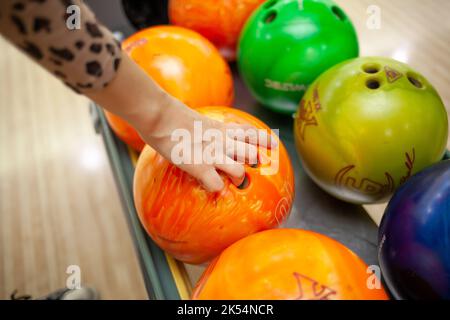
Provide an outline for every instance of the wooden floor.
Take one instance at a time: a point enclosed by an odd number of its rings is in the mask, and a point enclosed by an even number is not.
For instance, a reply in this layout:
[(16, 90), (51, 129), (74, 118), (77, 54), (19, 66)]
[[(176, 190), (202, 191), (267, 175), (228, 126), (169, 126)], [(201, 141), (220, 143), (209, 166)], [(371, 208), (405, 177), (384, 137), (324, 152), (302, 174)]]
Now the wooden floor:
[[(0, 299), (7, 299), (14, 289), (37, 297), (66, 285), (66, 267), (77, 264), (81, 269), (82, 283), (97, 288), (105, 299), (139, 299), (147, 297), (125, 220), (123, 216), (102, 141), (94, 132), (88, 112), (87, 100), (74, 94), (0, 38)], [(421, 72), (435, 85), (446, 105), (450, 107), (450, 0), (340, 0), (340, 4), (353, 20), (358, 31), (362, 55), (390, 56), (408, 63)], [(368, 5), (378, 5), (381, 10), (381, 30), (369, 30), (366, 26)], [(377, 222), (380, 218), (384, 205), (366, 207)]]
[(65, 286), (67, 276), (66, 270), (69, 265), (78, 265), (81, 269), (81, 283), (99, 289), (103, 298), (114, 299), (143, 299), (147, 297), (139, 268), (115, 187), (108, 161), (101, 138), (95, 134), (88, 111), (88, 100), (73, 93), (0, 38), (0, 250), (0, 298), (8, 298), (13, 290), (39, 297), (51, 291)]

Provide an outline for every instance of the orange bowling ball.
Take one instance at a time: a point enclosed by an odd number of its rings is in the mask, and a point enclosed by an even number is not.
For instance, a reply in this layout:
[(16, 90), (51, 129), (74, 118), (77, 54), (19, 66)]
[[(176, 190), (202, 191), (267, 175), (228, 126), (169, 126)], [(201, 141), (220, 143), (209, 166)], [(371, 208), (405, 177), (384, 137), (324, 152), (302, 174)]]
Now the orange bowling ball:
[[(233, 80), (229, 67), (217, 50), (208, 40), (195, 31), (175, 26), (156, 26), (141, 31), (131, 36), (122, 43), (123, 50), (129, 54), (132, 59), (166, 91), (192, 108), (213, 105), (231, 106), (234, 98)], [(122, 119), (116, 116), (112, 116), (106, 112), (108, 122), (118, 137), (140, 152), (145, 144), (134, 129)]]
[(250, 15), (264, 0), (170, 0), (169, 5), (169, 16), (171, 23), (177, 25), (192, 29), (202, 34), (216, 45), (219, 49), (222, 55), (228, 60), (235, 60), (237, 40), (241, 30)]
[[(209, 261), (234, 242), (255, 232), (276, 227), (289, 215), (294, 194), (294, 180), (293, 171), (289, 157), (280, 140), (278, 146), (270, 151), (262, 147), (258, 147), (259, 162), (257, 166), (246, 165), (246, 182), (240, 187), (236, 187), (224, 176), (225, 188), (219, 193), (210, 193), (204, 190), (194, 178), (171, 164), (149, 146), (145, 147), (138, 160), (134, 180), (134, 201), (141, 222), (152, 239), (164, 250), (181, 261), (196, 264)], [(218, 121), (249, 124), (261, 129), (269, 129), (264, 123), (252, 116), (237, 109), (221, 107), (209, 107), (197, 109), (203, 114)], [(277, 167), (271, 174), (264, 174)]]
[(235, 243), (223, 251), (210, 265), (203, 274), (194, 290), (192, 299), (262, 299), (273, 300), (277, 299), (288, 300), (294, 299), (303, 300), (383, 300), (388, 298), (381, 285), (377, 288), (369, 289), (367, 283), (375, 284), (379, 283), (375, 276), (367, 273), (367, 265), (357, 256), (342, 244), (326, 236), (310, 231), (295, 229), (275, 229), (254, 234)]
[(129, 146), (135, 150), (140, 152), (145, 147), (145, 143), (134, 128), (124, 120), (118, 116), (106, 110), (104, 110), (106, 118), (109, 124), (115, 133), (122, 141), (126, 142)]

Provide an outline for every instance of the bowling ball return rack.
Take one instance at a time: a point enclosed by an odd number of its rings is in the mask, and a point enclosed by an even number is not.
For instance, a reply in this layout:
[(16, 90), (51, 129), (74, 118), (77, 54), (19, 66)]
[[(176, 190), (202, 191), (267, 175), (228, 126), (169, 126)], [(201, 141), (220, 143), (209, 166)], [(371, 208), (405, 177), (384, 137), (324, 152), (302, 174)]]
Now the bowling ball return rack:
[[(367, 265), (378, 265), (377, 250), (378, 227), (368, 214), (363, 206), (347, 203), (330, 196), (314, 184), (310, 178), (306, 175), (296, 151), (293, 133), (293, 117), (277, 114), (265, 108), (257, 103), (245, 87), (236, 70), (236, 66), (232, 65), (235, 89), (235, 99), (234, 106), (258, 117), (273, 129), (279, 129), (279, 136), (287, 148), (295, 173), (295, 197), (289, 218), (281, 225), (285, 227), (312, 230), (328, 236), (344, 244), (364, 260)], [(102, 109), (91, 102), (90, 110), (96, 132), (102, 136), (123, 208), (138, 257), (147, 292), (150, 299), (189, 299), (192, 289), (204, 266), (190, 266), (176, 260), (160, 249), (147, 234), (140, 222), (133, 201), (133, 176), (138, 154), (117, 138), (109, 126)], [(450, 158), (448, 151), (445, 158)]]

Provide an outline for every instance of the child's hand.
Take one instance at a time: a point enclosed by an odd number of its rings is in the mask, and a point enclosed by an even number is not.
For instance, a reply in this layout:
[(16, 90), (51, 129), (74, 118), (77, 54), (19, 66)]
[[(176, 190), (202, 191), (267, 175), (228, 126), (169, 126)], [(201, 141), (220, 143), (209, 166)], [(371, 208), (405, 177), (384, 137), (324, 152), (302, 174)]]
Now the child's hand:
[(256, 134), (251, 137), (245, 134), (233, 135), (228, 129), (242, 129), (248, 133), (253, 127), (248, 125), (226, 124), (210, 119), (187, 107), (177, 100), (171, 100), (171, 102), (159, 116), (152, 126), (142, 125), (139, 131), (144, 141), (151, 146), (169, 161), (174, 162), (171, 158), (172, 150), (180, 141), (171, 139), (173, 131), (179, 129), (186, 129), (191, 138), (184, 147), (189, 148), (192, 156), (196, 151), (202, 154), (205, 147), (211, 145), (211, 141), (198, 140), (194, 142), (194, 122), (201, 121), (203, 134), (208, 129), (217, 129), (223, 139), (213, 146), (219, 146), (219, 150), (214, 150), (215, 159), (208, 164), (203, 158), (201, 164), (195, 164), (191, 161), (175, 165), (197, 179), (207, 191), (214, 192), (222, 190), (224, 183), (217, 170), (224, 172), (236, 186), (242, 185), (245, 175), (244, 163), (257, 164), (257, 144), (269, 148), (275, 146), (276, 140), (271, 138), (265, 131), (259, 137), (259, 141)]
[[(222, 190), (224, 184), (217, 170), (224, 172), (237, 187), (242, 183), (245, 176), (245, 171), (242, 163), (247, 162), (253, 164), (257, 162), (256, 144), (267, 148), (274, 147), (277, 139), (273, 139), (264, 132), (259, 136), (253, 137), (242, 135), (235, 137), (227, 135), (227, 128), (240, 128), (247, 130), (253, 127), (246, 125), (226, 124), (210, 119), (187, 107), (181, 102), (168, 94), (161, 88), (139, 67), (124, 53), (118, 73), (113, 81), (103, 90), (86, 94), (93, 100), (109, 111), (114, 113), (121, 117), (133, 126), (139, 133), (145, 142), (152, 147), (168, 160), (172, 162), (171, 156), (173, 148), (181, 142), (171, 139), (174, 130), (187, 130), (192, 138), (194, 135), (194, 121), (202, 121), (202, 132), (211, 129), (217, 129), (221, 131), (223, 140), (215, 158), (224, 158), (219, 155), (226, 156), (228, 161), (213, 161), (209, 164), (204, 162), (200, 164), (191, 163), (174, 163), (180, 168), (197, 179), (208, 191), (215, 192)], [(203, 152), (206, 146), (211, 145), (210, 141), (191, 141), (190, 148), (192, 156), (197, 151)], [(234, 148), (229, 148), (230, 142), (234, 142)]]

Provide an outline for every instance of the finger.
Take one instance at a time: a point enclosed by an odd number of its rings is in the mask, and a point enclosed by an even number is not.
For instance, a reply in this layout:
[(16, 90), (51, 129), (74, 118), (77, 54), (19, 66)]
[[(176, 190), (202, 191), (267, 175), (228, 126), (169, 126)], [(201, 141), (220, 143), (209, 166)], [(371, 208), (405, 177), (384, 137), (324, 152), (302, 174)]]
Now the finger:
[(243, 183), (245, 176), (245, 169), (243, 165), (239, 163), (228, 157), (226, 157), (226, 159), (225, 163), (215, 164), (215, 167), (225, 173), (230, 179), (235, 186), (239, 186)]
[(258, 129), (252, 125), (246, 124), (229, 123), (226, 127), (227, 134), (230, 138), (252, 144), (267, 148), (273, 148), (277, 147), (278, 143), (278, 139), (271, 132), (271, 130), (262, 129)]
[(272, 149), (277, 147), (278, 145), (278, 139), (274, 133), (273, 134), (271, 130), (267, 130), (261, 129), (258, 132), (258, 145), (265, 148)]
[(250, 144), (240, 141), (229, 139), (227, 139), (226, 146), (226, 155), (232, 159), (236, 160), (240, 163), (245, 163), (253, 165), (258, 163), (258, 148), (254, 145)]
[(224, 183), (222, 179), (218, 173), (213, 166), (205, 165), (188, 165), (186, 166), (180, 166), (180, 170), (181, 169), (186, 172), (193, 177), (197, 179), (197, 180), (207, 192), (217, 192), (221, 191), (224, 187)]
[(230, 123), (226, 125), (226, 135), (231, 138), (235, 140), (241, 141), (257, 145), (258, 141), (258, 130), (254, 126), (247, 124)]
[(220, 192), (224, 187), (224, 183), (222, 179), (216, 170), (212, 167), (209, 169), (200, 174), (200, 178), (198, 179), (199, 181), (205, 189), (209, 192)]

